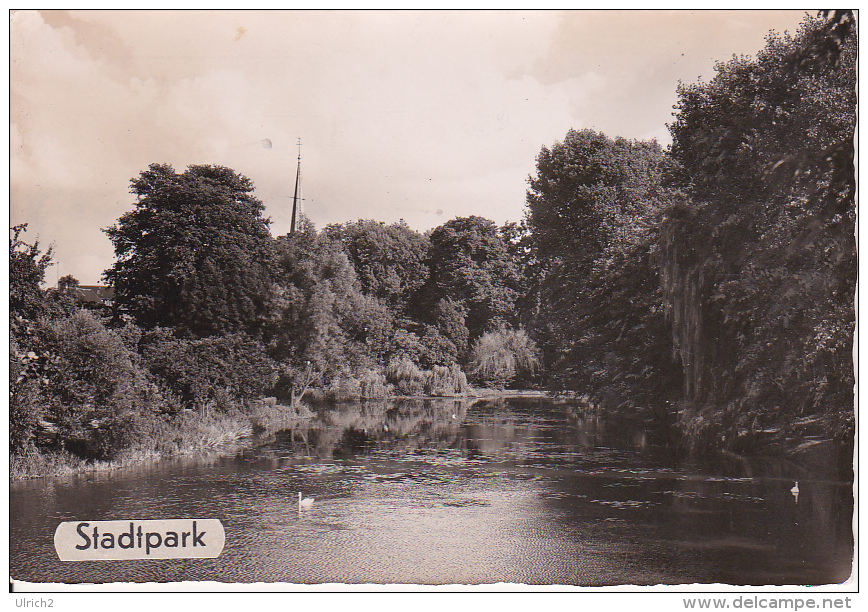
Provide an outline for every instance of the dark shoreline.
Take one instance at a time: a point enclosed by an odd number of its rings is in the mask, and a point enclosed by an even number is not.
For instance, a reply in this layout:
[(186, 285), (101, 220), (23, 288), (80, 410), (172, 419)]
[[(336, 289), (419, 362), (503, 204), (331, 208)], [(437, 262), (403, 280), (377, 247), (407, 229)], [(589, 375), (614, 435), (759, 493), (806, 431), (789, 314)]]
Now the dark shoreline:
[[(204, 458), (224, 455), (245, 448), (245, 441), (253, 439), (263, 432), (276, 431), (287, 423), (311, 419), (313, 415), (303, 415), (282, 404), (263, 398), (259, 405), (269, 405), (272, 409), (268, 417), (255, 413), (246, 415), (246, 421), (238, 415), (226, 418), (234, 425), (230, 430), (217, 431), (211, 439), (204, 439), (195, 447), (179, 449), (175, 452), (165, 453), (153, 448), (142, 448), (134, 449), (112, 460), (96, 460), (79, 458), (66, 451), (37, 451), (40, 455), (29, 459), (41, 464), (46, 469), (36, 471), (23, 465), (29, 458), (11, 456), (10, 461), (10, 483), (88, 473), (121, 470), (140, 465), (185, 457)], [(367, 398), (352, 401), (377, 401), (426, 400), (449, 399), (468, 401), (483, 399), (516, 398), (549, 398), (546, 391), (521, 390), (473, 389), (470, 394), (454, 396), (394, 396), (379, 398)]]

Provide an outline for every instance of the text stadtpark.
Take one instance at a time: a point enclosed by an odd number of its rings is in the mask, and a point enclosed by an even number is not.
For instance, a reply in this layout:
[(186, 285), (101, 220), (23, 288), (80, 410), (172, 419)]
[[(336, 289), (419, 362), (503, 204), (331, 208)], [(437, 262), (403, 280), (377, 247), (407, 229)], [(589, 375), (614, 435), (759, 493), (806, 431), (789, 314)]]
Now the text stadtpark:
[(222, 551), (225, 543), (225, 533), (222, 525), (218, 519), (168, 519), (158, 520), (72, 521), (60, 523), (55, 532), (54, 540), (56, 552), (61, 561), (203, 558), (217, 558)]

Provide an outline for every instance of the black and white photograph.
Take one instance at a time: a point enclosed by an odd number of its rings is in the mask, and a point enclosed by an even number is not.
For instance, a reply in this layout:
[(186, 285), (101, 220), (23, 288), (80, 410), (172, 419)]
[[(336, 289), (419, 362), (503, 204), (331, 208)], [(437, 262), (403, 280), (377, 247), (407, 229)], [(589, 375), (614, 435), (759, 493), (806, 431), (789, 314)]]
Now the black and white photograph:
[(671, 608), (850, 608), (858, 591), (857, 298), (857, 10), (349, 10), (26, 10), (9, 10), (9, 594), (16, 607), (37, 607), (51, 592), (160, 591), (590, 592), (672, 593)]

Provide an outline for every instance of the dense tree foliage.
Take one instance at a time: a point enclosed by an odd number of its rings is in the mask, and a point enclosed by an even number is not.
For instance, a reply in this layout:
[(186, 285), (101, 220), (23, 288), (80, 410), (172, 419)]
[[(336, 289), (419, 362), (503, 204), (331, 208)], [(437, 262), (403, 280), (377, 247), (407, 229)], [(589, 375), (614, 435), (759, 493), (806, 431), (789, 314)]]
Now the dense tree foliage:
[(606, 400), (610, 406), (640, 405), (670, 380), (669, 366), (658, 357), (672, 348), (666, 343), (662, 297), (654, 252), (657, 225), (662, 208), (667, 202), (662, 183), (666, 160), (657, 142), (639, 142), (618, 138), (614, 140), (592, 130), (570, 131), (564, 141), (543, 149), (537, 159), (537, 175), (530, 180), (527, 223), (531, 232), (527, 267), (534, 271), (538, 304), (531, 324), (543, 348), (550, 382), (558, 387), (581, 388)]
[(330, 225), (325, 228), (326, 235), (340, 242), (354, 267), (362, 291), (377, 298), (402, 314), (410, 298), (427, 281), (428, 271), (425, 261), (428, 254), (428, 240), (425, 236), (411, 229), (403, 222), (388, 225), (372, 220), (361, 220), (351, 223)]
[(267, 315), (275, 248), (268, 230), (269, 221), (262, 217), (264, 205), (252, 195), (253, 187), (250, 180), (227, 168), (216, 166), (192, 166), (178, 175), (170, 165), (153, 164), (130, 183), (137, 198), (134, 210), (122, 216), (115, 225), (105, 230), (114, 245), (117, 261), (104, 275), (114, 288), (116, 305), (132, 313), (137, 323), (148, 330), (157, 326), (173, 327), (177, 332), (200, 337), (221, 333), (244, 332), (255, 335), (260, 331)]
[(180, 409), (228, 411), (234, 405), (266, 394), (271, 391), (276, 381), (276, 366), (266, 353), (264, 345), (242, 334), (228, 334), (223, 336), (198, 339), (178, 339), (170, 328), (157, 328), (142, 334), (137, 340), (142, 366), (160, 386), (163, 395), (171, 400), (162, 408), (167, 412), (175, 412)]
[[(474, 340), (490, 329), (513, 321), (519, 271), (510, 256), (508, 247), (493, 221), (474, 216), (453, 219), (431, 231), (429, 238), (431, 243), (428, 261), (430, 275), (420, 294), (418, 302), (425, 311), (434, 314), (433, 323), (455, 344), (462, 359), (468, 349), (467, 342)], [(462, 325), (467, 329), (467, 339), (461, 329)]]
[[(31, 328), (26, 336), (32, 349), (10, 369), (14, 378), (10, 387), (10, 428), (12, 449), (19, 452), (29, 446), (39, 430), (49, 433), (54, 442), (88, 456), (109, 457), (136, 436), (142, 424), (152, 418), (161, 403), (158, 391), (138, 367), (135, 354), (118, 333), (109, 329), (93, 314), (85, 310), (78, 310), (69, 315), (63, 314), (30, 322)], [(12, 353), (20, 352), (21, 337), (13, 338)]]
[(720, 64), (712, 82), (680, 86), (672, 148), (666, 156), (656, 144), (614, 140), (590, 130), (570, 131), (564, 141), (542, 150), (528, 195), (527, 236), (516, 225), (503, 230), (526, 275), (522, 311), (543, 351), (551, 386), (580, 390), (610, 406), (652, 407), (666, 416), (676, 414), (691, 444), (749, 445), (764, 435), (778, 440), (844, 434), (852, 430), (854, 293), (856, 280), (853, 139), (855, 120), (855, 37), (852, 15), (846, 12), (806, 21), (796, 37), (771, 35), (756, 59), (743, 57)]
[(684, 368), (685, 426), (693, 435), (749, 438), (781, 427), (800, 434), (847, 430), (852, 426), (854, 297), (856, 274), (853, 142), (855, 123), (856, 33), (839, 27), (849, 19), (843, 15), (836, 21), (807, 20), (796, 37), (771, 36), (757, 58), (736, 58), (719, 66), (712, 82), (680, 87), (671, 156), (681, 165), (680, 184), (688, 199), (672, 208), (663, 228), (664, 285), (673, 325), (673, 336)]
[(516, 300), (514, 304), (516, 321), (523, 327), (531, 327), (535, 318), (539, 315), (540, 297), (540, 285), (539, 281), (542, 271), (542, 262), (536, 259), (537, 253), (533, 246), (533, 235), (528, 226), (527, 219), (517, 222), (507, 222), (498, 230), (507, 248), (508, 257), (517, 270)]
[(306, 372), (308, 362), (327, 384), (337, 376), (373, 367), (385, 359), (390, 347), (393, 323), (392, 313), (374, 296), (363, 293), (354, 268), (343, 249), (342, 243), (326, 233), (318, 233), (310, 222), (303, 218), (300, 231), (277, 239), (278, 257), (280, 272), (277, 278), (277, 291), (272, 318), (274, 322), (271, 336), (272, 354), (287, 366), (286, 373), (293, 382)]
[(603, 134), (587, 130), (570, 130), (563, 141), (555, 144), (551, 149), (544, 147), (537, 158), (537, 175), (531, 178), (528, 196), (528, 224), (532, 232), (536, 259), (546, 263), (546, 276), (569, 276), (568, 268), (578, 266), (577, 272), (585, 272), (606, 248), (627, 238), (641, 226), (643, 214), (650, 199), (657, 197), (663, 163), (662, 151), (656, 142), (640, 142), (617, 138), (613, 141)]
[(10, 356), (9, 360), (10, 402), (10, 445), (12, 449), (19, 449), (31, 438), (44, 409), (34, 400), (39, 390), (48, 380), (42, 375), (51, 353), (42, 349), (37, 328), (37, 319), (45, 312), (45, 295), (41, 287), (46, 269), (51, 263), (51, 252), (42, 253), (37, 242), (31, 245), (23, 241), (22, 235), (26, 230), (26, 223), (10, 228), (9, 280), (10, 292), (9, 312), (10, 316)]
[(464, 370), (479, 384), (501, 387), (532, 382), (589, 396), (604, 407), (671, 418), (692, 446), (745, 448), (766, 437), (788, 444), (833, 436), (846, 440), (853, 434), (853, 344), (856, 271), (854, 138), (856, 102), (856, 37), (853, 14), (845, 11), (806, 20), (796, 36), (771, 35), (756, 58), (740, 57), (719, 65), (711, 82), (680, 86), (671, 150), (664, 152), (657, 143), (611, 138), (591, 130), (570, 130), (562, 141), (541, 149), (527, 195), (527, 218), (501, 227), (478, 216), (455, 218), (423, 235), (404, 225), (361, 220), (317, 230), (303, 217), (297, 232), (273, 240), (250, 180), (225, 167), (191, 166), (181, 174), (156, 163), (131, 181), (136, 206), (106, 230), (118, 258), (104, 276), (115, 289), (116, 310), (84, 309), (73, 277), (62, 278), (57, 289), (42, 287), (52, 254), (24, 241), (25, 224), (10, 229), (10, 444), (17, 456), (39, 455), (38, 447), (109, 459), (151, 436), (172, 449), (201, 423), (250, 412), (250, 402), (268, 393), (297, 401), (310, 386), (334, 401), (393, 393), (447, 395), (469, 392)]
[(41, 287), (47, 267), (51, 265), (51, 249), (42, 254), (37, 240), (31, 245), (22, 240), (22, 235), (26, 230), (28, 224), (21, 224), (10, 228), (12, 235), (10, 239), (9, 270), (10, 299), (9, 306), (11, 315), (26, 318), (34, 318), (40, 314), (43, 307), (43, 291)]

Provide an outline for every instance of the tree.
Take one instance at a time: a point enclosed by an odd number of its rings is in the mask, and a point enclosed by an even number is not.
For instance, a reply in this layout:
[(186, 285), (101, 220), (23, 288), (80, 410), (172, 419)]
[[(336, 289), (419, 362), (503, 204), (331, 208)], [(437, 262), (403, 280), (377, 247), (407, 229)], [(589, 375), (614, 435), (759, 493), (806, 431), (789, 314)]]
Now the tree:
[(25, 242), (21, 237), (27, 228), (27, 224), (20, 224), (11, 228), (9, 272), (10, 296), (10, 315), (28, 319), (35, 319), (43, 310), (43, 303), (44, 295), (41, 285), (44, 281), (45, 271), (51, 264), (52, 251), (50, 247), (44, 254), (40, 250), (38, 240), (31, 245)]
[(391, 312), (375, 296), (363, 294), (353, 266), (344, 252), (342, 244), (324, 232), (319, 234), (308, 220), (302, 219), (300, 231), (277, 239), (280, 272), (277, 278), (277, 294), (269, 339), (272, 355), (285, 366), (287, 377), (294, 386), (297, 378), (307, 376), (309, 365), (326, 385), (340, 375), (357, 373), (384, 361), (391, 345), (393, 318)]
[(466, 326), (467, 316), (467, 310), (461, 303), (448, 298), (441, 298), (435, 305), (432, 313), (428, 314), (431, 323), (422, 325), (423, 335), (420, 341), (424, 349), (419, 355), (419, 363), (426, 367), (437, 365), (444, 366), (463, 361), (469, 347), (470, 332)]
[(70, 315), (41, 320), (38, 325), (36, 353), (40, 356), (31, 372), (20, 373), (11, 404), (11, 418), (14, 448), (20, 450), (29, 442), (38, 422), (44, 420), (52, 424), (66, 448), (85, 456), (109, 458), (135, 441), (137, 435), (144, 435), (140, 428), (152, 421), (163, 399), (138, 365), (138, 360), (116, 330), (107, 329), (95, 315), (85, 310), (79, 310)]
[(683, 427), (697, 440), (750, 442), (762, 431), (782, 429), (801, 436), (811, 433), (852, 433), (854, 296), (856, 280), (854, 134), (856, 115), (856, 43), (851, 14), (837, 13), (828, 19), (807, 18), (796, 36), (768, 36), (766, 47), (754, 58), (741, 57), (716, 65), (717, 75), (709, 82), (679, 87), (678, 117), (672, 127), (672, 157), (681, 165), (680, 186), (686, 197), (669, 211), (662, 232), (663, 282), (675, 342), (684, 370)]
[(51, 265), (51, 249), (42, 254), (37, 241), (30, 245), (21, 238), (28, 224), (20, 224), (11, 228), (9, 265), (10, 311), (9, 400), (10, 434), (10, 447), (14, 450), (20, 450), (29, 442), (45, 410), (39, 393), (47, 386), (46, 369), (53, 355), (44, 345), (39, 320), (52, 310), (47, 307), (45, 293), (41, 287), (47, 267)]
[(612, 139), (591, 130), (569, 131), (564, 141), (543, 149), (537, 159), (537, 175), (529, 180), (527, 225), (531, 232), (529, 260), (536, 285), (531, 291), (538, 295), (531, 327), (543, 350), (545, 366), (553, 385), (582, 390), (613, 407), (642, 405), (653, 392), (648, 388), (668, 379), (666, 342), (661, 295), (654, 252), (659, 215), (668, 197), (661, 183), (667, 163), (657, 141), (646, 142)]
[(164, 396), (177, 401), (166, 403), (162, 410), (169, 412), (182, 407), (205, 412), (215, 409), (224, 412), (271, 391), (276, 380), (275, 364), (266, 354), (262, 344), (240, 333), (204, 338), (177, 338), (171, 329), (156, 328), (141, 335), (137, 343), (141, 352), (140, 361), (162, 388)]
[(58, 280), (58, 292), (64, 295), (70, 295), (74, 293), (75, 289), (80, 286), (80, 282), (72, 275), (66, 275)]
[(659, 187), (664, 160), (657, 141), (643, 142), (617, 138), (613, 141), (603, 134), (587, 129), (579, 131), (569, 130), (563, 142), (556, 143), (551, 149), (544, 146), (537, 158), (537, 175), (529, 180), (527, 224), (533, 235), (533, 249), (537, 259), (546, 263), (550, 270), (565, 266), (585, 268), (610, 244), (638, 230), (642, 224), (642, 212)]
[(523, 325), (529, 325), (539, 306), (539, 286), (536, 280), (539, 276), (540, 262), (536, 260), (536, 254), (532, 246), (533, 236), (525, 219), (518, 223), (514, 222), (508, 222), (499, 228), (499, 233), (507, 248), (508, 255), (517, 271), (518, 282), (516, 288), (517, 292), (515, 306), (517, 320)]
[(525, 374), (532, 375), (539, 366), (538, 348), (522, 328), (517, 330), (504, 327), (484, 334), (475, 342), (470, 355), (471, 375), (481, 382), (491, 384), (502, 390), (517, 377)]
[(402, 311), (410, 298), (426, 281), (429, 272), (425, 263), (428, 250), (428, 238), (409, 228), (403, 221), (389, 225), (371, 220), (360, 220), (353, 223), (329, 225), (323, 231), (331, 238), (340, 241), (355, 270), (363, 292), (374, 296), (398, 311)]
[[(434, 229), (429, 236), (431, 244), (428, 261), (430, 272), (429, 279), (419, 294), (419, 304), (423, 311), (431, 313), (444, 313), (443, 308), (437, 308), (438, 303), (445, 299), (464, 311), (466, 327), (471, 341), (502, 323), (511, 322), (514, 316), (514, 303), (517, 295), (518, 271), (510, 256), (509, 251), (494, 222), (477, 216), (472, 216), (452, 220)], [(448, 318), (455, 319), (450, 313)]]
[(243, 332), (254, 336), (260, 333), (267, 316), (275, 254), (268, 228), (269, 220), (262, 218), (263, 204), (252, 195), (253, 186), (249, 179), (225, 167), (194, 165), (178, 175), (170, 165), (153, 164), (131, 181), (131, 190), (137, 197), (134, 210), (123, 215), (116, 224), (104, 230), (114, 245), (117, 262), (103, 275), (114, 288), (117, 306), (130, 312), (144, 329), (151, 329), (157, 326), (174, 327), (178, 333), (201, 337), (231, 332)]

